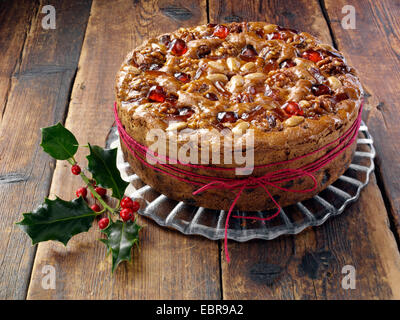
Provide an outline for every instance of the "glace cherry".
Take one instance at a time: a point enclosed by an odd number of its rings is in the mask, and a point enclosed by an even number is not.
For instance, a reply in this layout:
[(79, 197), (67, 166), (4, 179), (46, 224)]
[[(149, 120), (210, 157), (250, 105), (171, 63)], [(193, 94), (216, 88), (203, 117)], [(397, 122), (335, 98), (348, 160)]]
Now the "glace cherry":
[(170, 45), (170, 52), (176, 56), (181, 56), (186, 53), (188, 49), (186, 43), (181, 39), (175, 39)]
[(313, 84), (311, 88), (312, 93), (316, 96), (325, 95), (331, 94), (331, 91), (329, 87), (323, 84)]
[(309, 60), (314, 62), (315, 63), (316, 63), (322, 60), (323, 58), (321, 54), (317, 51), (310, 49), (302, 53), (302, 57)]
[(214, 36), (216, 36), (221, 39), (225, 39), (228, 35), (229, 34), (229, 30), (226, 26), (220, 25), (218, 25), (215, 29), (213, 33)]
[(154, 102), (164, 102), (166, 99), (166, 94), (163, 88), (163, 87), (156, 85), (150, 88), (148, 95), (149, 100), (153, 101)]
[(304, 111), (301, 109), (297, 103), (293, 101), (290, 101), (283, 105), (282, 109), (288, 114), (292, 116), (293, 115), (303, 116), (304, 115)]
[(227, 111), (225, 112), (219, 112), (217, 116), (218, 121), (221, 123), (227, 123), (225, 122), (233, 123), (237, 121), (238, 117), (236, 113), (237, 112)]

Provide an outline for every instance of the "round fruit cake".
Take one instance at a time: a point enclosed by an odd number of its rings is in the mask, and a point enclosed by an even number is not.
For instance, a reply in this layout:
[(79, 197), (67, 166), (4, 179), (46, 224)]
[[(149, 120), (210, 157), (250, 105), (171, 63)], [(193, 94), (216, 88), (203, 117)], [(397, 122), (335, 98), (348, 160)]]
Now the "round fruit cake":
[[(190, 143), (195, 144), (200, 156), (202, 150), (212, 150), (221, 156), (220, 164), (211, 163), (199, 167), (174, 164), (176, 168), (205, 176), (231, 179), (244, 177), (233, 170), (209, 170), (208, 168), (232, 168), (244, 166), (235, 159), (229, 163), (225, 144), (220, 142), (235, 137), (231, 153), (253, 151), (255, 170), (249, 174), (253, 177), (258, 177), (283, 169), (296, 169), (316, 161), (337, 145), (337, 141), (355, 122), (361, 109), (363, 93), (361, 85), (355, 69), (349, 66), (342, 54), (329, 45), (322, 43), (310, 34), (262, 22), (244, 22), (225, 24), (210, 24), (180, 29), (174, 32), (151, 38), (128, 54), (116, 78), (116, 106), (118, 116), (127, 134), (143, 146), (150, 147), (154, 142), (147, 134), (153, 129), (163, 130), (165, 142), (169, 145), (173, 143), (179, 148)], [(123, 154), (135, 173), (147, 184), (168, 197), (194, 205), (214, 209), (228, 209), (238, 193), (238, 189), (222, 188), (211, 188), (196, 195), (192, 195), (200, 186), (183, 181), (145, 165), (135, 157), (122, 141)], [(267, 190), (282, 207), (311, 197), (335, 181), (349, 167), (356, 145), (354, 141), (345, 151), (321, 168), (313, 173), (318, 186), (311, 192), (301, 193), (285, 191), (270, 185), (266, 185)], [(263, 188), (259, 187), (244, 190), (237, 201), (236, 209), (248, 211), (268, 209), (276, 206)], [(314, 181), (307, 177), (300, 177), (281, 184), (282, 189), (307, 190), (313, 187)], [(242, 147), (239, 142), (243, 143), (250, 133), (254, 136), (254, 145)], [(166, 148), (163, 155), (173, 158), (170, 149)], [(329, 144), (329, 148), (314, 152)], [(286, 163), (267, 166), (279, 162)]]

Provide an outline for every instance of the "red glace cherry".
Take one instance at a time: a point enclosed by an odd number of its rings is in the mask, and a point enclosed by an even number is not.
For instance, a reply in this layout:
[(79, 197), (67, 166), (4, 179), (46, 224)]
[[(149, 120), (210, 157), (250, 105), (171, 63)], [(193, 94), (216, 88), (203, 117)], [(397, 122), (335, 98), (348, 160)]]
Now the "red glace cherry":
[(76, 196), (79, 198), (81, 196), (84, 198), (86, 198), (87, 194), (87, 190), (86, 187), (82, 187), (76, 190)]
[(270, 40), (282, 40), (282, 36), (280, 32), (274, 32), (270, 34), (268, 34), (267, 39)]
[(311, 88), (312, 93), (316, 96), (331, 94), (331, 91), (329, 87), (323, 84), (313, 84)]
[(217, 116), (218, 121), (222, 123), (227, 123), (225, 122), (233, 123), (237, 121), (238, 117), (236, 113), (236, 112), (229, 111), (219, 112)]
[(186, 53), (188, 49), (186, 43), (181, 39), (175, 39), (170, 45), (170, 52), (176, 56), (181, 56)]
[(302, 53), (302, 57), (309, 60), (314, 62), (315, 64), (323, 59), (323, 56), (317, 51), (315, 51), (311, 49), (308, 50)]
[(109, 219), (107, 218), (103, 218), (99, 220), (98, 225), (100, 229), (105, 229), (109, 224)]
[(297, 103), (293, 101), (290, 101), (288, 102), (282, 106), (282, 109), (288, 114), (292, 116), (293, 115), (303, 116), (304, 115), (304, 111), (301, 109)]
[(71, 167), (71, 170), (72, 174), (77, 175), (79, 175), (81, 173), (81, 169), (79, 165), (75, 164)]
[(93, 204), (91, 207), (92, 210), (96, 212), (100, 212), (101, 210), (100, 206), (96, 204)]
[(133, 211), (132, 208), (125, 208), (120, 211), (120, 216), (122, 220), (126, 222), (127, 221), (131, 219), (132, 219), (133, 215)]
[(221, 39), (225, 39), (228, 35), (229, 34), (229, 30), (226, 26), (220, 25), (218, 25), (215, 29), (213, 33), (214, 36), (216, 36)]
[(163, 87), (156, 85), (150, 88), (148, 95), (149, 100), (153, 101), (154, 102), (164, 102), (166, 99), (166, 94), (163, 88)]
[(180, 81), (184, 83), (188, 83), (190, 80), (190, 75), (182, 72), (178, 72), (174, 74), (174, 77)]

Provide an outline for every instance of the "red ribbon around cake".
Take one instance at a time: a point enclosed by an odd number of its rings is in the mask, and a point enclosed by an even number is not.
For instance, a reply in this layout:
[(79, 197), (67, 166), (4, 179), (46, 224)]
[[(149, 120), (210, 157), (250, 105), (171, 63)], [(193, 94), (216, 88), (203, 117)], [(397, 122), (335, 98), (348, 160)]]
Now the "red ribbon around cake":
[[(229, 224), (229, 220), (235, 206), (244, 189), (252, 189), (260, 187), (264, 189), (266, 193), (276, 206), (277, 210), (274, 214), (264, 218), (253, 216), (232, 216), (235, 218), (252, 219), (256, 220), (267, 221), (272, 219), (279, 215), (281, 208), (265, 186), (270, 186), (287, 192), (302, 193), (306, 193), (314, 191), (317, 187), (317, 182), (313, 174), (315, 172), (322, 168), (344, 152), (356, 139), (361, 122), (362, 104), (360, 105), (358, 117), (351, 126), (341, 137), (314, 151), (304, 155), (288, 160), (264, 165), (254, 166), (254, 169), (263, 168), (285, 164), (307, 157), (326, 149), (337, 143), (338, 144), (320, 158), (297, 169), (281, 169), (276, 171), (270, 172), (263, 176), (258, 177), (236, 178), (224, 178), (202, 175), (181, 169), (168, 163), (176, 163), (184, 166), (208, 170), (231, 171), (237, 168), (230, 168), (212, 167), (180, 162), (167, 156), (156, 155), (152, 150), (136, 141), (127, 133), (118, 116), (116, 102), (114, 105), (114, 115), (119, 134), (121, 139), (132, 154), (137, 159), (144, 165), (156, 171), (163, 173), (176, 179), (200, 187), (192, 193), (195, 195), (210, 189), (222, 189), (237, 190), (237, 193), (228, 211), (225, 226), (224, 245), (226, 258), (228, 262), (230, 261), (227, 244), (227, 235)], [(284, 188), (279, 184), (297, 179), (303, 177), (309, 177), (313, 182), (313, 186), (311, 189), (299, 190)], [(151, 164), (146, 161), (146, 155), (156, 162), (158, 167)], [(163, 164), (158, 160), (163, 157)]]

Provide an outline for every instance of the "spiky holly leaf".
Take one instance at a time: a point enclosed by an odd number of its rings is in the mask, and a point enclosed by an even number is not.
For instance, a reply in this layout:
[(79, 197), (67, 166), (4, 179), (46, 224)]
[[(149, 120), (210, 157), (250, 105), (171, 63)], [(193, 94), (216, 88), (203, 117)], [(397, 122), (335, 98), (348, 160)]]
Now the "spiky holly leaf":
[(117, 149), (104, 149), (98, 146), (92, 146), (89, 144), (90, 153), (87, 157), (88, 163), (88, 170), (91, 172), (94, 179), (99, 186), (112, 189), (112, 196), (119, 199), (123, 198), (125, 190), (129, 184), (121, 178), (120, 173), (116, 165)]
[(32, 212), (23, 214), (24, 218), (23, 220), (17, 223), (30, 237), (32, 240), (32, 244), (49, 240), (57, 240), (66, 245), (71, 238), (73, 236), (79, 233), (88, 231), (92, 224), (96, 214), (87, 204), (82, 197), (69, 201), (65, 201), (57, 197), (54, 201), (45, 197), (45, 202)]
[(124, 222), (118, 220), (115, 222), (110, 221), (109, 227), (101, 231), (107, 235), (107, 239), (100, 239), (107, 247), (109, 252), (112, 254), (112, 271), (113, 273), (120, 262), (124, 261), (131, 261), (131, 250), (135, 242), (138, 246), (139, 236), (139, 232), (141, 227), (132, 221)]
[(40, 129), (42, 133), (42, 138), (41, 145), (44, 151), (54, 158), (60, 160), (65, 160), (73, 157), (77, 151), (78, 147), (78, 142), (73, 134), (60, 123), (57, 123), (56, 125)]

